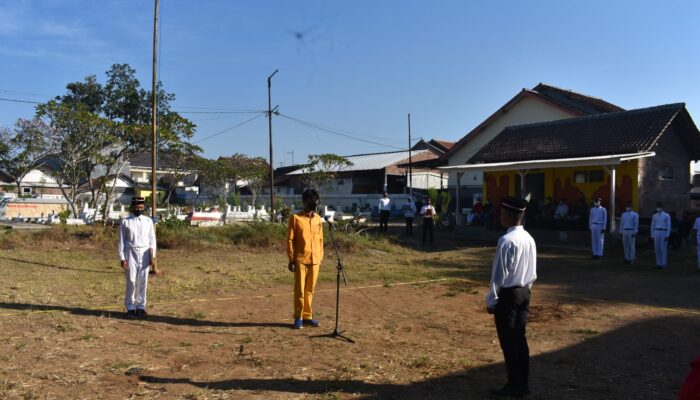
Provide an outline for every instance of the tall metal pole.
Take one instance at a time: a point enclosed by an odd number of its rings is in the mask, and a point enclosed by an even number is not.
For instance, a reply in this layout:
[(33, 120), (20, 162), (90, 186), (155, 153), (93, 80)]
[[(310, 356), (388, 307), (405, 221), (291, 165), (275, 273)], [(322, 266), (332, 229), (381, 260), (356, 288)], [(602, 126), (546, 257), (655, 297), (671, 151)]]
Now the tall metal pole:
[(159, 1), (155, 0), (153, 40), (152, 91), (152, 169), (151, 173), (152, 177), (151, 208), (152, 219), (156, 217), (157, 187), (156, 176), (157, 154), (157, 41), (158, 21)]
[(271, 80), (274, 75), (278, 72), (278, 68), (267, 78), (268, 96), (268, 115), (269, 137), (269, 168), (270, 182), (269, 186), (270, 190), (270, 205), (271, 213), (270, 215), (271, 221), (274, 221), (275, 212), (274, 195), (274, 173), (273, 152), (272, 129), (272, 118), (271, 95)]
[(412, 199), (412, 159), (411, 142), (412, 144), (411, 135), (411, 116), (409, 112), (408, 115), (408, 138), (409, 160), (409, 194)]

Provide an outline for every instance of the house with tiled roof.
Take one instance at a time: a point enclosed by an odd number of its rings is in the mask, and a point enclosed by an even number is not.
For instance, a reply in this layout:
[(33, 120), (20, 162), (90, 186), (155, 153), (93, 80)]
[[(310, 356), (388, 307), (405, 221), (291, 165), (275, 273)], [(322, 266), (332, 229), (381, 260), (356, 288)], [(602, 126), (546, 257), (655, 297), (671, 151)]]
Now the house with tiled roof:
[(497, 205), (503, 196), (516, 195), (540, 201), (548, 197), (573, 205), (582, 199), (586, 203), (599, 196), (610, 210), (616, 210), (610, 215), (619, 215), (626, 202), (630, 200), (641, 215), (651, 215), (657, 201), (664, 202), (668, 210), (683, 211), (688, 207), (692, 175), (691, 163), (700, 159), (700, 133), (683, 103), (677, 103), (633, 110), (601, 113), (553, 121), (508, 126), (460, 165), (444, 167), (443, 170), (461, 174), (478, 171), (484, 175), (483, 195)]
[[(430, 162), (430, 167), (463, 165), (483, 147), (498, 135), (504, 129), (510, 126), (540, 122), (552, 121), (576, 117), (624, 111), (621, 107), (595, 97), (542, 83), (530, 89), (524, 88), (497, 110), (458, 141), (438, 159)], [(457, 209), (470, 208), (474, 199), (482, 196), (483, 178), (483, 171), (471, 170), (467, 172), (456, 173), (452, 171), (449, 175), (448, 186), (455, 201)]]

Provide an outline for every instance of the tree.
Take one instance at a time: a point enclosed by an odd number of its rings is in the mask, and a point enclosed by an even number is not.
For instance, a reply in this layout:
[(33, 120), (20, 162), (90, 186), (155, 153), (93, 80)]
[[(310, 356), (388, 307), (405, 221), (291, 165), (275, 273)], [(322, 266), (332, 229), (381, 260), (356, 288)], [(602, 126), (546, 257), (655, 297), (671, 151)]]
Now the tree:
[[(108, 206), (116, 185), (118, 176), (122, 173), (125, 166), (135, 154), (151, 149), (152, 100), (152, 92), (142, 88), (133, 68), (127, 64), (114, 64), (106, 73), (106, 82), (102, 86), (94, 75), (87, 76), (83, 82), (74, 82), (67, 85), (67, 93), (56, 98), (56, 102), (74, 109), (80, 108), (87, 112), (111, 121), (111, 133), (104, 138), (103, 147), (93, 160), (93, 166), (89, 183), (94, 202), (104, 192), (103, 210), (106, 223), (108, 211)], [(164, 90), (162, 83), (158, 82), (157, 88), (158, 100), (158, 130), (159, 136), (157, 145), (161, 148), (167, 147), (172, 143), (178, 143), (193, 137), (196, 127), (191, 121), (170, 110), (170, 102), (175, 99), (175, 95)]]
[(167, 174), (160, 179), (164, 182), (168, 184), (168, 191), (164, 200), (166, 207), (169, 207), (173, 195), (179, 183), (187, 176), (193, 174), (201, 163), (199, 162), (200, 158), (197, 154), (203, 150), (199, 147), (189, 142), (172, 142), (169, 146), (160, 153), (160, 160), (167, 170)]
[(335, 154), (327, 153), (325, 154), (309, 155), (307, 166), (302, 177), (303, 181), (310, 187), (318, 191), (322, 198), (325, 193), (325, 191), (330, 183), (338, 177), (342, 169), (355, 165), (349, 159)]
[(257, 200), (262, 191), (263, 185), (267, 182), (269, 171), (269, 165), (264, 157), (255, 157), (253, 158), (239, 155), (232, 163), (234, 163), (233, 167), (236, 175), (242, 180), (247, 182), (249, 188), (252, 194), (252, 202), (254, 207), (257, 207)]
[(0, 168), (13, 179), (17, 186), (18, 197), (22, 195), (21, 187), (21, 183), (25, 176), (33, 169), (40, 165), (47, 152), (47, 144), (46, 139), (49, 134), (49, 127), (41, 120), (37, 118), (31, 120), (19, 119), (16, 123), (14, 132), (4, 129), (0, 131)]
[[(206, 190), (213, 198), (213, 202), (223, 208), (225, 207), (228, 195), (232, 187), (230, 183), (236, 180), (237, 176), (229, 159), (223, 158), (216, 160), (210, 160), (202, 158), (199, 162), (197, 168), (199, 173), (198, 178), (200, 190), (200, 194)], [(235, 188), (235, 184), (232, 186)]]
[[(98, 154), (104, 147), (112, 127), (111, 121), (107, 120), (89, 112), (87, 107), (80, 105), (63, 104), (53, 100), (37, 106), (37, 116), (43, 119), (50, 128), (47, 143), (47, 158), (56, 163), (51, 173), (56, 180), (73, 216), (78, 216), (77, 198), (79, 186), (90, 179), (91, 169)], [(65, 190), (70, 187), (70, 191)]]

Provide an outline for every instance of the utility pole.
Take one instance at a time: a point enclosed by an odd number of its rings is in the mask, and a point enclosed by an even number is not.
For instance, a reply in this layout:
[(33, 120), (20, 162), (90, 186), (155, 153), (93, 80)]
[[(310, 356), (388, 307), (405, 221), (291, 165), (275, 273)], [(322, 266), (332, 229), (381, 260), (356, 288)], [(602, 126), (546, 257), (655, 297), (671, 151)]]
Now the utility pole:
[(278, 72), (278, 68), (267, 78), (268, 96), (268, 115), (269, 137), (269, 148), (270, 182), (269, 186), (270, 190), (271, 214), (270, 213), (271, 222), (274, 222), (275, 213), (274, 194), (274, 175), (273, 152), (272, 129), (272, 117), (271, 94), (271, 80), (274, 75)]
[(408, 138), (409, 160), (409, 194), (412, 198), (412, 156), (411, 145), (412, 141), (411, 136), (411, 116), (409, 112), (408, 115)]
[(153, 37), (153, 53), (152, 76), (152, 169), (151, 173), (152, 177), (151, 208), (152, 217), (155, 221), (156, 216), (157, 196), (156, 166), (157, 164), (157, 83), (157, 42), (158, 22), (159, 0), (155, 0), (154, 24)]

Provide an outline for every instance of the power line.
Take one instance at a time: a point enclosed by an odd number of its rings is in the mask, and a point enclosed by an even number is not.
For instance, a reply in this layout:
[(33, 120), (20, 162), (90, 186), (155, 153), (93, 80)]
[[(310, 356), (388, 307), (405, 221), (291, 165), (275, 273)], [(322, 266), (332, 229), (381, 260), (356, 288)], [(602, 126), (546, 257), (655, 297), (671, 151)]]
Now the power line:
[(240, 123), (213, 134), (211, 135), (196, 141), (192, 143), (195, 144), (200, 143), (202, 142), (210, 139), (214, 137), (218, 136), (231, 130), (235, 129), (251, 122), (256, 119), (261, 117), (267, 113), (261, 113)]
[(171, 110), (181, 114), (248, 114), (267, 113), (263, 110), (246, 110), (224, 111), (197, 111), (175, 110)]
[(23, 103), (36, 104), (40, 104), (40, 102), (24, 100), (14, 99), (4, 98), (0, 98), (0, 101), (14, 102)]
[(373, 141), (361, 138), (338, 130), (333, 128), (329, 128), (316, 124), (312, 122), (306, 121), (286, 115), (280, 113), (279, 115), (294, 122), (310, 127), (323, 132), (335, 135), (362, 142), (371, 144), (395, 149), (400, 150), (406, 150), (405, 148), (378, 142)]

